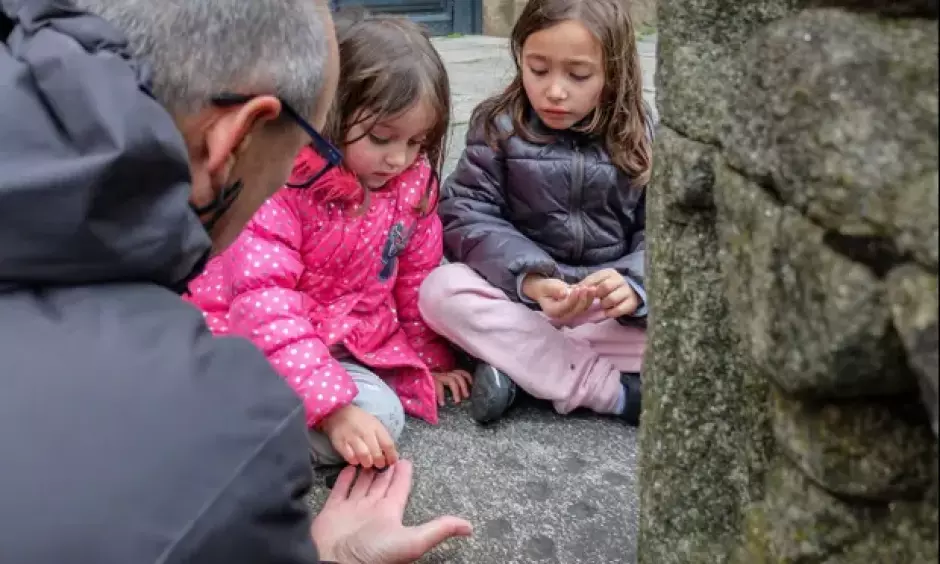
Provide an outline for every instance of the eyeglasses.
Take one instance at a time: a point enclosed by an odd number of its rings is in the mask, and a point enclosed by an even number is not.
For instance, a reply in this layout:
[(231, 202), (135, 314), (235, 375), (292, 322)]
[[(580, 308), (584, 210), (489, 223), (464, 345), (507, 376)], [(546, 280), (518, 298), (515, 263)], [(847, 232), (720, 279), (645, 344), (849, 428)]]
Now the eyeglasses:
[[(311, 139), (310, 147), (325, 160), (323, 167), (313, 172), (305, 171), (301, 174), (291, 177), (285, 185), (291, 188), (309, 188), (326, 173), (333, 168), (341, 165), (343, 160), (342, 153), (329, 141), (320, 134), (304, 117), (282, 98), (278, 97), (285, 115), (297, 124)], [(227, 107), (247, 103), (255, 96), (229, 93), (224, 93), (211, 98), (212, 103), (221, 107)]]

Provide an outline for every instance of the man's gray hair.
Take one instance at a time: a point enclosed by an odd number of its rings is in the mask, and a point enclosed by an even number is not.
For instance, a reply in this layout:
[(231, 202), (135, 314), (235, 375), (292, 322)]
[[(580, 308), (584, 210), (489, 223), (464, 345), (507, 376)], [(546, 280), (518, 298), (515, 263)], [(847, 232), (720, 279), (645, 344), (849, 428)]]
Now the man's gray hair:
[(208, 104), (213, 96), (226, 93), (279, 95), (304, 115), (311, 115), (321, 89), (329, 50), (326, 32), (326, 9), (321, 0), (75, 0), (79, 6), (102, 17), (123, 32), (129, 40), (132, 53), (152, 66), (154, 94), (170, 112), (179, 115), (198, 110)]

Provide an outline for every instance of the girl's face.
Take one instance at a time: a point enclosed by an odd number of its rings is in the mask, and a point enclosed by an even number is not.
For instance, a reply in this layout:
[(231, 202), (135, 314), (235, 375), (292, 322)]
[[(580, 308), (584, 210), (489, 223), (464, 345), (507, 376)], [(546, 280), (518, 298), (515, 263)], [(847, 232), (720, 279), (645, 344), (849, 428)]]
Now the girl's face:
[(520, 62), (524, 90), (531, 105), (541, 120), (551, 129), (560, 130), (568, 129), (588, 116), (599, 104), (605, 82), (602, 46), (590, 31), (578, 21), (568, 20), (532, 34), (524, 41)]
[(349, 169), (357, 175), (364, 187), (371, 190), (379, 189), (414, 163), (426, 141), (428, 133), (434, 125), (435, 115), (430, 105), (422, 100), (403, 112), (373, 124), (371, 118), (355, 125), (348, 132), (347, 139), (356, 140), (344, 146), (344, 162)]

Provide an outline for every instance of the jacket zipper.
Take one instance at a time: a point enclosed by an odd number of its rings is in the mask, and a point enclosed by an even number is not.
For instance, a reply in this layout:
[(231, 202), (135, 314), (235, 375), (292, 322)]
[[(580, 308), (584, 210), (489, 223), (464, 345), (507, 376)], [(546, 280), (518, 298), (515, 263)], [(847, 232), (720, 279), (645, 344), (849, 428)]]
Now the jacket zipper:
[(571, 226), (574, 237), (574, 250), (571, 261), (575, 264), (580, 264), (583, 252), (584, 244), (584, 228), (581, 213), (583, 191), (584, 171), (584, 159), (580, 150), (576, 145), (572, 175), (572, 205), (569, 213), (572, 220)]

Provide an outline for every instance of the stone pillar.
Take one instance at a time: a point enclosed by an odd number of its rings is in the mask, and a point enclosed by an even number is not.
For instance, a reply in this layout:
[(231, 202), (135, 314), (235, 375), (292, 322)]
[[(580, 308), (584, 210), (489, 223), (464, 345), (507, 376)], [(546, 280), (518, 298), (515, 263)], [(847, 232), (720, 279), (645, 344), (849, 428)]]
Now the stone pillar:
[(938, 66), (937, 1), (813, 0), (661, 0), (659, 7), (659, 60), (657, 94), (661, 116), (648, 209), (650, 340), (645, 369), (645, 413), (641, 429), (639, 561), (647, 564), (924, 562), (937, 561), (937, 476)]

